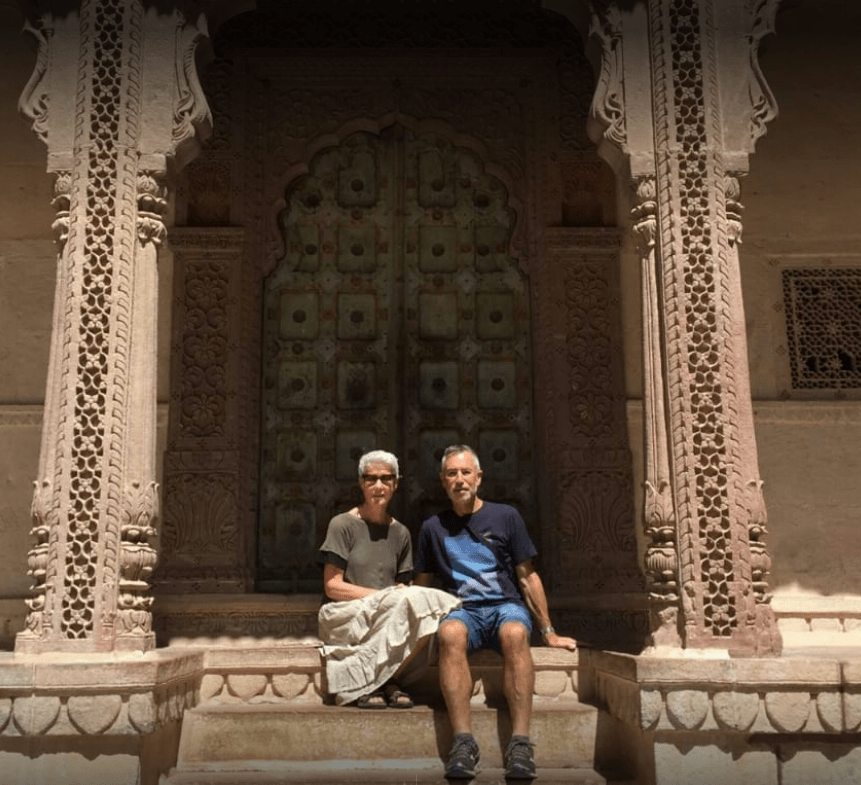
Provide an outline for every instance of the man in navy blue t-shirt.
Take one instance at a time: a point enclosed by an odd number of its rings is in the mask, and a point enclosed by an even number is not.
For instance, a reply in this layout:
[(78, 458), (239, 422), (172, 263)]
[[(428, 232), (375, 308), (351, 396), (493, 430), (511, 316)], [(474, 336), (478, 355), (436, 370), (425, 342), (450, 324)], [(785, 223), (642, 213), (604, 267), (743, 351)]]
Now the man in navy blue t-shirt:
[(441, 623), (438, 635), (440, 683), (451, 721), (454, 736), (445, 771), (448, 778), (470, 778), (476, 775), (479, 756), (478, 746), (472, 734), (470, 704), (472, 682), (467, 655), (479, 648), (492, 647), (503, 655), (503, 685), (512, 720), (512, 737), (504, 753), (507, 778), (534, 778), (536, 769), (529, 734), (535, 673), (529, 643), (534, 616), (547, 646), (575, 650), (575, 640), (558, 635), (551, 625), (544, 587), (531, 562), (536, 552), (521, 516), (512, 506), (484, 501), (476, 496), (482, 475), (477, 455), (469, 446), (455, 445), (444, 450), (440, 478), (453, 507), (429, 518), (422, 524), (415, 563), (418, 585), (430, 585), (436, 576), (445, 589), (461, 598), (464, 606), (450, 613)]

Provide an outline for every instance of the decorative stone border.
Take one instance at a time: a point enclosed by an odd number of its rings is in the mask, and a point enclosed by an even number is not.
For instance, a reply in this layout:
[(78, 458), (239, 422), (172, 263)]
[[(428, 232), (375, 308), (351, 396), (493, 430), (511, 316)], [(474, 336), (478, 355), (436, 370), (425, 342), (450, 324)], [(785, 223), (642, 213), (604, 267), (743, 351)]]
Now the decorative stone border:
[(857, 732), (861, 727), (861, 657), (852, 660), (773, 658), (751, 659), (634, 656), (601, 652), (590, 652), (585, 655), (594, 677), (592, 698), (615, 718), (640, 730), (659, 731), (723, 731), (747, 733), (792, 733), (813, 734)]
[(110, 654), (89, 656), (50, 654), (30, 656), (17, 654), (0, 656), (0, 736), (79, 736), (148, 734), (169, 723), (180, 720), (184, 712), (197, 704), (204, 656), (202, 652), (171, 652), (157, 651), (138, 656)]
[(212, 650), (208, 654), (200, 691), (201, 703), (279, 703), (297, 701), (309, 701), (320, 702), (323, 696), (321, 665), (317, 647), (308, 645), (247, 650), (239, 649)]
[[(214, 649), (208, 652), (200, 690), (200, 704), (258, 704), (304, 702), (322, 702), (325, 694), (321, 661), (316, 645), (296, 645), (291, 647)], [(532, 651), (536, 668), (535, 697), (538, 701), (578, 700), (578, 655), (566, 651), (537, 648)], [(471, 658), (474, 683), (473, 702), (501, 697), (501, 658), (492, 652), (481, 651)], [(414, 687), (415, 694), (431, 696), (438, 693), (438, 678), (436, 668), (432, 666)]]

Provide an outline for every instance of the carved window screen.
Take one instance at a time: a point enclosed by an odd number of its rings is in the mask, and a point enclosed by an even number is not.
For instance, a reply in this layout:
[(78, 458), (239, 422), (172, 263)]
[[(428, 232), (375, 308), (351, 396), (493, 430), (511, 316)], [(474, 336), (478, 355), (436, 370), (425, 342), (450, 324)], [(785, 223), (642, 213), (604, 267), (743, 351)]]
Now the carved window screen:
[(783, 271), (783, 289), (792, 384), (793, 389), (836, 389), (861, 387), (861, 269), (795, 269)]

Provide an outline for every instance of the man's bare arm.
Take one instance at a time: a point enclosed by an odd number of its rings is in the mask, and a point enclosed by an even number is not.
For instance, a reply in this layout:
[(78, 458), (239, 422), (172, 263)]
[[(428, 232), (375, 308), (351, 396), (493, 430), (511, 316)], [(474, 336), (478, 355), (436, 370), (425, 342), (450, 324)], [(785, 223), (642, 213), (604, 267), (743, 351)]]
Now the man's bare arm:
[[(529, 609), (539, 626), (540, 630), (548, 627), (552, 628), (545, 591), (540, 577), (533, 567), (531, 558), (516, 565), (516, 572), (522, 594)], [(559, 635), (554, 631), (542, 636), (547, 646), (557, 648), (576, 649), (577, 643), (573, 638)]]
[(434, 573), (419, 573), (414, 577), (413, 581), (413, 585), (419, 586), (432, 587), (434, 580)]

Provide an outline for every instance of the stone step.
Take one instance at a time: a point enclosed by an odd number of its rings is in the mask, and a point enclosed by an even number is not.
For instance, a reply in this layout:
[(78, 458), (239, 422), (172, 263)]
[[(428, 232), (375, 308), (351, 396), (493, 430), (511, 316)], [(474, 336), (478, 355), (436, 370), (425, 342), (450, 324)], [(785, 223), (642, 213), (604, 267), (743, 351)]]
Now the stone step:
[[(184, 714), (177, 765), (162, 785), (244, 784), (282, 782), (434, 783), (442, 782), (443, 763), (451, 741), (450, 724), (439, 693), (435, 667), (409, 689), (418, 702), (413, 709), (362, 710), (353, 706), (337, 707), (326, 701), (324, 679), (316, 646), (306, 644), (286, 647), (231, 647), (207, 651), (199, 704)], [(541, 778), (547, 782), (606, 783), (594, 770), (599, 710), (578, 701), (578, 654), (543, 648), (532, 650), (537, 672), (531, 731)], [(502, 750), (510, 735), (510, 720), (501, 687), (501, 657), (491, 652), (479, 652), (470, 659), (475, 688), (472, 700), (473, 726), (485, 769), (477, 782), (503, 782)]]
[[(291, 785), (410, 785), (453, 785), (442, 776), (442, 764), (435, 759), (414, 761), (379, 761), (372, 767), (349, 761), (316, 762), (312, 764), (287, 764), (260, 770), (221, 769), (174, 771), (160, 780), (160, 785), (279, 785), (287, 783)], [(558, 768), (540, 768), (533, 783), (565, 783), (569, 785), (635, 785), (631, 782), (617, 779), (609, 779), (590, 769)], [(471, 782), (481, 785), (510, 785), (514, 780), (507, 780), (502, 768), (483, 768)]]
[[(442, 762), (452, 741), (448, 715), (443, 708), (419, 705), (411, 709), (362, 710), (356, 707), (289, 704), (201, 705), (184, 715), (177, 766), (178, 770), (221, 764), (246, 762), (249, 767), (282, 762), (413, 760), (426, 759)], [(599, 710), (575, 701), (555, 701), (539, 699), (534, 702), (531, 733), (539, 766), (551, 768), (593, 768)], [(489, 767), (502, 767), (502, 748), (511, 733), (507, 709), (473, 704), (473, 730), (480, 747), (483, 764)]]

